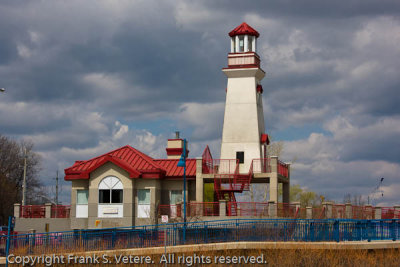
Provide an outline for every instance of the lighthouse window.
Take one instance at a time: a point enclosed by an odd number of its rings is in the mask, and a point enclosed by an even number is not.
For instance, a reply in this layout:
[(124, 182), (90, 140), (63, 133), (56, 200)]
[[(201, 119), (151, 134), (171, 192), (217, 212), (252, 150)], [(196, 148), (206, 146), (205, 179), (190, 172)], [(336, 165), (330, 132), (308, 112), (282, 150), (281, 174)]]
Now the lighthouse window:
[(244, 50), (244, 36), (239, 36), (239, 52), (243, 52)]
[(244, 163), (244, 152), (240, 151), (237, 151), (236, 154), (236, 159), (237, 159), (239, 163)]

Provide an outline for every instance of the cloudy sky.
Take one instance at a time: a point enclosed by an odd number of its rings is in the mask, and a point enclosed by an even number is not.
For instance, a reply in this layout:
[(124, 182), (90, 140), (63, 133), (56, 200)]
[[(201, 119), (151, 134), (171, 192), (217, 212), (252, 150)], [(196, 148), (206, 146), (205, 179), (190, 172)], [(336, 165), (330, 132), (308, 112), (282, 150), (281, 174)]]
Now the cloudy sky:
[[(331, 200), (342, 201), (345, 193), (359, 194), (365, 197), (377, 186), (380, 178), (384, 177), (384, 196), (376, 200), (382, 205), (399, 204), (400, 178), (400, 5), (399, 0), (295, 1), (123, 1), (28, 1), (2, 0), (0, 6), (0, 87), (6, 87), (6, 92), (0, 94), (0, 133), (13, 138), (32, 140), (43, 159), (42, 181), (49, 186), (53, 185), (56, 169), (62, 171), (76, 160), (84, 160), (124, 145), (129, 144), (154, 157), (165, 157), (166, 140), (177, 130), (190, 142), (190, 156), (199, 156), (207, 143), (215, 156), (219, 154), (225, 97), (226, 79), (220, 69), (226, 66), (230, 43), (228, 32), (244, 21), (259, 31), (258, 52), (267, 75), (263, 81), (264, 113), (267, 131), (275, 139), (285, 142), (283, 160), (295, 162), (292, 167), (292, 183), (325, 195)], [(69, 182), (63, 182), (63, 202), (69, 202)]]

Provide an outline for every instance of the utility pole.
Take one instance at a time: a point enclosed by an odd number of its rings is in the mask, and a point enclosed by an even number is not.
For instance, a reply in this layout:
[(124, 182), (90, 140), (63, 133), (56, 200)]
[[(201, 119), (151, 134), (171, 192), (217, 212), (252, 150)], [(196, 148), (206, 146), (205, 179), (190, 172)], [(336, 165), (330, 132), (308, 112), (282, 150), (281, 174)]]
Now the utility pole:
[(26, 163), (27, 157), (27, 152), (25, 147), (24, 149), (24, 168), (23, 179), (23, 183), (22, 188), (23, 186), (22, 199), (22, 206), (25, 206), (26, 204), (26, 169), (27, 161)]
[(59, 204), (58, 199), (58, 192), (59, 182), (58, 175), (58, 171), (57, 169), (56, 180), (56, 202), (55, 200), (56, 204), (57, 206)]

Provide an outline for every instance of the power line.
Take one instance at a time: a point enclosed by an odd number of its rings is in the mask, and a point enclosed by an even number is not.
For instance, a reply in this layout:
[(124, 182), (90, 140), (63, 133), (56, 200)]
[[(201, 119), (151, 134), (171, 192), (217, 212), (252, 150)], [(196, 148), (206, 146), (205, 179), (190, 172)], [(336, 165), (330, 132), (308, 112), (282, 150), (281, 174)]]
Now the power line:
[(381, 188), (384, 180), (383, 176), (379, 181), (378, 184), (371, 192), (368, 196), (368, 204), (370, 204), (370, 195), (371, 197), (371, 202), (373, 202), (373, 204), (377, 204), (375, 203), (378, 197), (377, 198), (377, 194), (381, 195), (382, 199), (384, 195), (384, 191)]

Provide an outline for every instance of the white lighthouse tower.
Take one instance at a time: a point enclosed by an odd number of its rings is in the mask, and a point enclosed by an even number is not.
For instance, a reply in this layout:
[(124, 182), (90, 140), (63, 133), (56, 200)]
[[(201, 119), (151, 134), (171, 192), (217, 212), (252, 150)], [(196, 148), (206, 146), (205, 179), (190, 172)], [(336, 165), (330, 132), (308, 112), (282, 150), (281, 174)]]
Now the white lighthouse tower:
[(260, 58), (256, 52), (257, 44), (257, 40), (259, 33), (254, 29), (244, 22), (229, 33), (231, 40), (231, 50), (228, 56), (228, 67), (223, 69), (224, 74), (228, 77), (224, 119), (221, 149), (221, 159), (238, 159), (240, 164), (240, 173), (247, 173), (253, 159), (259, 159), (264, 157), (266, 143), (268, 139), (265, 133), (262, 98), (262, 87), (260, 83), (266, 73), (260, 67)]

